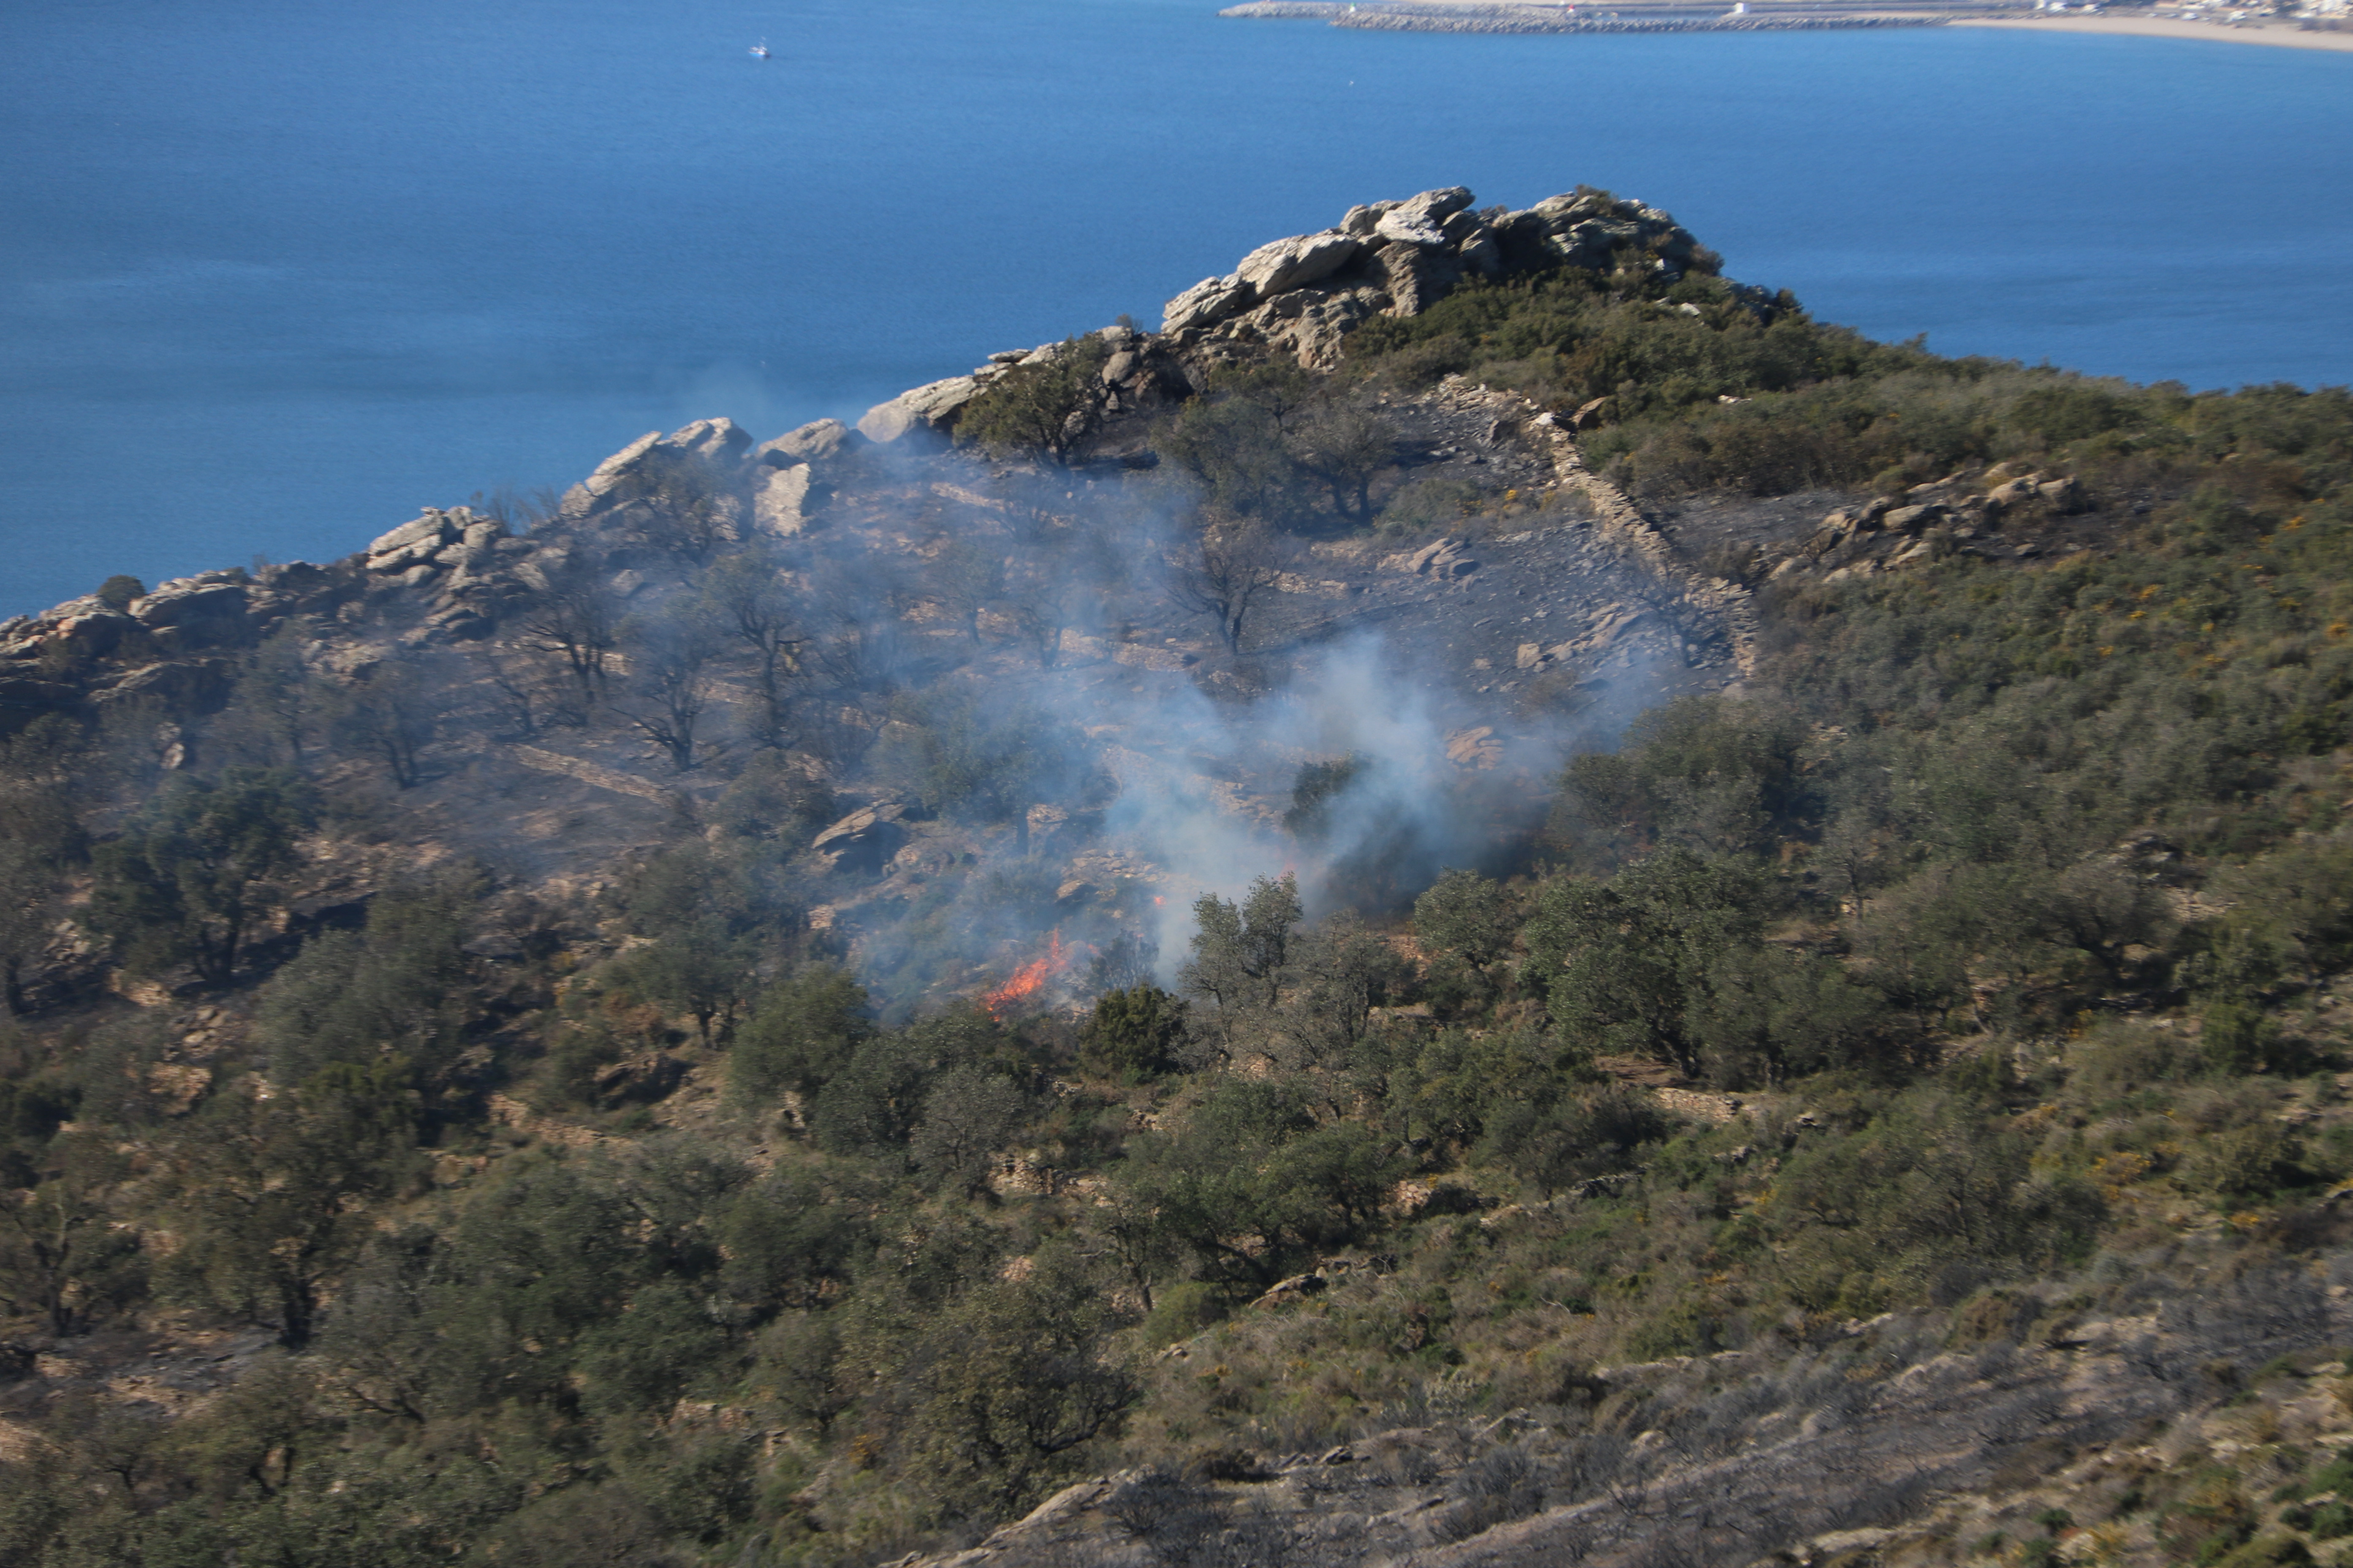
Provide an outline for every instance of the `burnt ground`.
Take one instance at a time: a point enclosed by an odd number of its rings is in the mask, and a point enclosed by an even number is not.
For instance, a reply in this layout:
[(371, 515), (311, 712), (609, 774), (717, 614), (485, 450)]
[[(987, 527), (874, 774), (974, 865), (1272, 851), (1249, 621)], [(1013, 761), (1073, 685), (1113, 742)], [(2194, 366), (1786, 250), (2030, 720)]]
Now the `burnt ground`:
[[(1291, 575), (1255, 609), (1239, 658), (1169, 596), (1148, 563), (1075, 627), (1054, 662), (985, 614), (976, 637), (902, 584), (942, 535), (995, 537), (1007, 524), (990, 470), (956, 452), (894, 459), (886, 472), (849, 476), (805, 547), (877, 584), (900, 579), (905, 654), (894, 681), (902, 694), (959, 690), (1033, 706), (1082, 730), (1101, 777), (1227, 820), (1281, 861), (1282, 817), (1302, 763), (1343, 755), (1339, 742), (1266, 721), (1265, 696), (1324, 664), (1377, 659), (1388, 668), (1366, 701), (1427, 711), (1428, 765), (1504, 838), (1534, 826), (1567, 751), (1607, 743), (1626, 719), (1668, 696), (1721, 689), (1736, 676), (1719, 630), (1693, 621), (1672, 584), (1604, 539), (1580, 497), (1546, 489), (1529, 452), (1475, 407), (1431, 416), (1425, 472), (1461, 473), (1486, 507), (1441, 529), (1303, 542)], [(555, 898), (594, 890), (636, 851), (708, 826), (744, 751), (756, 703), (747, 667), (723, 666), (706, 730), (709, 761), (685, 773), (615, 714), (567, 727), (519, 728), (489, 676), (506, 639), (453, 648), (407, 640), (396, 617), (353, 639), (436, 672), (449, 699), (418, 784), (379, 793), (382, 843), (403, 845), (414, 869), (461, 856), (482, 859), (506, 881)], [(793, 764), (831, 790), (841, 815), (874, 804), (909, 808), (881, 858), (852, 857), (823, 880), (818, 920), (849, 943), (881, 940), (989, 867), (1018, 863), (1033, 910), (984, 945), (940, 952), (929, 995), (989, 983), (1044, 923), (1136, 920), (1152, 891), (1189, 903), (1198, 868), (1171, 861), (1094, 804), (1034, 810), (1025, 854), (1011, 829), (932, 819), (890, 772), (857, 760), (892, 731), (899, 697), (833, 684), (819, 673), (796, 699), (803, 733)], [(675, 587), (657, 578), (628, 595), (632, 613), (653, 614)], [(1733, 501), (1721, 510), (1736, 522), (1756, 509)]]
[[(1580, 497), (1540, 489), (1541, 470), (1508, 436), (1492, 446), (1434, 444), (1427, 468), (1485, 489), (1490, 509), (1443, 529), (1317, 541), (1302, 551), (1293, 574), (1253, 610), (1240, 658), (1227, 653), (1204, 618), (1185, 613), (1146, 572), (1095, 612), (1047, 668), (1034, 647), (987, 626), (978, 639), (947, 628), (920, 602), (910, 610), (902, 690), (968, 685), (1075, 720), (1111, 761), (1109, 771), (1176, 781), (1263, 829), (1278, 821), (1300, 763), (1326, 756), (1309, 738), (1207, 743), (1195, 719), (1204, 694), (1245, 733), (1252, 704), (1306, 668), (1368, 637), (1389, 670), (1383, 689), (1425, 705), (1460, 770), (1518, 773), (1524, 794), (1542, 795), (1567, 744), (1601, 745), (1632, 714), (1672, 696), (1720, 690), (1736, 678), (1721, 629), (1694, 620), (1672, 584), (1602, 538)], [(502, 714), (480, 650), (438, 654), (454, 699), (419, 785), (383, 796), (384, 810), (407, 818), (398, 836), (431, 858), (479, 854), (525, 883), (576, 889), (638, 848), (703, 819), (726, 785), (755, 703), (747, 669), (723, 669), (707, 728), (712, 761), (683, 774), (638, 732), (614, 721), (522, 733)], [(991, 476), (963, 455), (944, 453), (896, 464), (888, 482), (844, 489), (810, 545), (881, 576), (919, 567), (924, 540), (999, 526), (979, 501)], [(1784, 537), (1820, 517), (1817, 496), (1690, 507), (1671, 521), (1686, 537)], [(798, 694), (805, 730), (859, 749), (891, 723), (890, 700), (828, 687), (819, 677)], [(997, 837), (923, 822), (910, 830), (934, 846), (882, 879), (919, 878)], [(1070, 856), (1078, 879), (1107, 853), (1084, 814), (1039, 838), (1037, 852)], [(803, 754), (807, 772), (837, 787), (841, 810), (897, 797), (892, 786)], [(1475, 414), (1429, 427), (1483, 443), (1490, 423)], [(1494, 475), (1525, 482), (1525, 500), (1499, 502)], [(842, 887), (844, 909), (866, 907), (878, 889)], [(634, 611), (662, 588), (632, 595)]]
[[(1698, 618), (1676, 583), (1610, 540), (1581, 498), (1552, 487), (1549, 466), (1475, 398), (1440, 393), (1395, 408), (1401, 455), (1383, 493), (1421, 497), (1436, 515), (1419, 529), (1307, 541), (1282, 591), (1267, 595), (1235, 658), (1141, 572), (1048, 666), (1013, 637), (952, 631), (913, 603), (904, 689), (962, 684), (1028, 700), (1080, 725), (1109, 777), (1202, 804), (1272, 844), (1300, 763), (1333, 756), (1315, 735), (1248, 722), (1271, 691), (1359, 636), (1376, 637), (1394, 673), (1368, 701), (1428, 706), (1434, 771), (1458, 775), (1500, 826), (1538, 812), (1568, 748), (1607, 743), (1618, 724), (1668, 697), (1726, 689), (1738, 678), (1723, 628)], [(1976, 1445), (1938, 1446), (1955, 1410), (2018, 1412), (2019, 1430), (2107, 1442), (2125, 1406), (2114, 1389), (2153, 1364), (2150, 1340), (2185, 1364), (2211, 1350), (2211, 1335), (2155, 1322), (2124, 1327), (2089, 1353), (2038, 1353), (2019, 1368), (1894, 1361), (1832, 1427), (1729, 1424), (1707, 1455), (1609, 1440), (1635, 1456), (1596, 1501), (1584, 1449), (1541, 1440), (1526, 1421), (1436, 1420), (1330, 1454), (1281, 1458), (1220, 1502), (1271, 1512), (1302, 1563), (1361, 1562), (1368, 1540), (1426, 1562), (1641, 1561), (1644, 1534), (1690, 1526), (1685, 1561), (1747, 1561), (1706, 1515), (1712, 1498), (1756, 1510), (1779, 1499), (1781, 1539), (1893, 1518), (1915, 1505), (1914, 1475), (1947, 1489), (2001, 1490)], [(524, 731), (504, 714), (488, 664), (512, 639), (450, 647), (378, 595), (375, 616), (321, 629), (341, 668), (372, 656), (431, 669), (448, 700), (414, 788), (380, 787), (258, 952), (289, 953), (308, 930), (356, 920), (373, 889), (458, 858), (480, 858), (512, 889), (512, 941), (532, 941), (535, 895), (554, 907), (609, 877), (636, 851), (712, 828), (754, 703), (745, 668), (723, 668), (710, 724), (712, 763), (684, 773), (610, 713), (585, 725)], [(1100, 805), (1032, 810), (1023, 854), (1011, 829), (911, 816), (883, 852), (827, 870), (812, 921), (852, 946), (886, 941), (991, 876), (1015, 883), (969, 940), (926, 952), (927, 998), (969, 994), (1001, 978), (1050, 924), (1081, 940), (1189, 900), (1188, 868), (1153, 861)], [(142, 1414), (172, 1414), (218, 1391), (269, 1352), (263, 1339), (164, 1326), (39, 1346), (0, 1400), (0, 1455), (25, 1442), (28, 1417), (58, 1394), (84, 1394)], [(802, 545), (888, 576), (940, 531), (993, 531), (984, 466), (944, 453), (908, 458), (849, 485)], [(1875, 534), (1840, 556), (1803, 560), (1825, 517), (1860, 498), (1819, 492), (1777, 499), (1704, 498), (1643, 508), (1683, 566), (1760, 581), (1777, 563), (1801, 562), (1805, 573), (1884, 568), (1918, 536)], [(2031, 510), (1939, 547), (2015, 560), (2110, 542), (2143, 496), (2102, 511)], [(1046, 1529), (1013, 1530), (981, 1561), (1121, 1563), (1132, 1543), (1103, 1520), (1113, 1485), (1101, 1482)], [(799, 697), (806, 738), (881, 737), (895, 721), (890, 697), (812, 681)], [(793, 763), (834, 788), (839, 811), (892, 801), (900, 787), (856, 766), (860, 743), (795, 752)], [(1487, 1512), (1472, 1462), (1508, 1447), (1539, 1480), (1504, 1516)], [(1664, 1364), (1614, 1373), (1611, 1382), (1689, 1404), (1706, 1391), (1665, 1385), (1747, 1367)], [(206, 1023), (163, 1062), (174, 1092), (201, 1093), (219, 1045)], [(708, 1111), (715, 1092), (707, 1061), (660, 1114), (666, 1125)], [(2133, 1412), (2176, 1413), (2181, 1390), (2134, 1384)], [(651, 613), (675, 587), (657, 580), (628, 590), (631, 610)], [(2089, 1378), (2106, 1390), (2096, 1403), (2057, 1397)], [(2249, 1357), (2301, 1340), (2244, 1334)], [(1203, 698), (1233, 725), (1203, 728)], [(123, 1001), (93, 994), (82, 1005), (102, 1014)], [(336, 784), (365, 789), (366, 763)]]
[(1857, 503), (1857, 494), (1838, 490), (1813, 490), (1770, 498), (1704, 496), (1644, 502), (1643, 511), (1686, 560), (1724, 575), (1736, 575), (1746, 552), (1787, 552), (1812, 533), (1829, 512)]
[[(1748, 1568), (1817, 1563), (1859, 1568), (1987, 1560), (1989, 1531), (2026, 1538), (2038, 1513), (2063, 1504), (2076, 1520), (2110, 1520), (2098, 1556), (2070, 1554), (2069, 1561), (2163, 1561), (2136, 1485), (2169, 1465), (2211, 1465), (2250, 1450), (2249, 1433), (2318, 1447), (2344, 1440), (2341, 1361), (2252, 1394), (2212, 1376), (2213, 1368), (2334, 1353), (2347, 1326), (2341, 1249), (2307, 1273), (2283, 1269), (2197, 1289), (2153, 1279), (2129, 1309), (2087, 1311), (2088, 1294), (2065, 1300), (2061, 1327), (2022, 1342), (1952, 1332), (1942, 1313), (1850, 1321), (1813, 1337), (1699, 1357), (1591, 1369), (1553, 1405), (1496, 1413), (1430, 1410), (1419, 1422), (1319, 1451), (1262, 1456), (1256, 1469), (1193, 1486), (1180, 1510), (1154, 1495), (1177, 1492), (1174, 1478), (1133, 1470), (1074, 1485), (966, 1552), (916, 1560), (910, 1568), (1139, 1568), (1171, 1561), (1274, 1561), (1303, 1568), (1516, 1568), (1534, 1563), (1646, 1568)], [(1259, 1305), (1260, 1318), (1315, 1309)], [(1333, 1291), (1367, 1289), (1345, 1275)]]
[[(1754, 588), (1778, 572), (1800, 584), (1887, 570), (1950, 552), (2042, 560), (2108, 540), (2149, 498), (2116, 500), (2116, 516), (2055, 506), (2014, 510), (1988, 523), (1968, 483), (1936, 487), (1943, 519), (1850, 531), (1826, 546), (1823, 519), (1863, 499), (1828, 491), (1767, 499), (1721, 496), (1651, 502), (1641, 510), (1668, 549), (1648, 560), (1554, 464), (1555, 434), (1532, 427), (1525, 403), (1451, 379), (1422, 394), (1382, 398), (1398, 457), (1376, 486), (1388, 528), (1299, 538), (1289, 574), (1254, 606), (1239, 656), (1167, 594), (1159, 546), (1139, 545), (1124, 584), (1082, 610), (1050, 664), (1006, 615), (985, 609), (960, 629), (924, 580), (942, 542), (1008, 540), (1045, 476), (996, 468), (961, 451), (892, 447), (833, 459), (807, 531), (784, 542), (814, 572), (829, 569), (898, 622), (899, 667), (881, 683), (813, 674), (797, 687), (792, 764), (847, 813), (869, 805), (909, 807), (896, 855), (852, 857), (821, 891), (848, 933), (924, 907), (1023, 835), (926, 820), (905, 783), (862, 762), (910, 700), (956, 689), (1033, 706), (1079, 727), (1103, 777), (1204, 804), (1273, 845), (1303, 763), (1335, 760), (1345, 742), (1261, 720), (1269, 695), (1334, 664), (1386, 667), (1345, 700), (1366, 709), (1425, 714), (1423, 763), (1476, 794), (1499, 820), (1529, 821), (1569, 751), (1606, 745), (1632, 716), (1672, 697), (1732, 689), (1741, 678), (1725, 625), (1690, 593), (1695, 579), (1725, 575)], [(683, 773), (615, 710), (563, 727), (519, 725), (492, 673), (529, 664), (515, 626), (459, 643), (439, 631), (430, 593), (370, 578), (365, 614), (319, 621), (319, 665), (347, 672), (378, 659), (412, 665), (447, 696), (413, 788), (368, 784), (369, 762), (344, 763), (338, 787), (376, 790), (367, 854), (322, 870), (305, 900), (350, 914), (391, 856), (413, 870), (461, 856), (482, 859), (508, 884), (561, 899), (591, 889), (633, 852), (709, 826), (748, 745), (756, 700), (741, 658), (721, 662), (702, 766)], [(1188, 874), (1124, 840), (1097, 798), (1046, 811), (1020, 855), (1052, 918), (1085, 910), (1124, 915), (1137, 888), (1187, 882)], [(612, 582), (630, 615), (656, 618), (685, 592), (679, 567), (642, 542)], [(1093, 492), (1099, 515), (1179, 510), (1182, 498), (1106, 465), (1054, 479)], [(557, 521), (516, 547), (562, 549), (570, 523)], [(976, 953), (970, 972), (948, 965), (941, 984), (963, 985), (998, 959)]]
[[(1261, 653), (1291, 652), (1366, 630), (1413, 658), (1409, 680), (1477, 722), (1507, 724), (1589, 704), (1599, 684), (1622, 677), (1639, 677), (1659, 697), (1721, 688), (1730, 679), (1727, 651), (1712, 628), (1684, 626), (1671, 606), (1676, 595), (1653, 574), (1624, 560), (1567, 503), (1556, 503), (1500, 525), (1487, 520), (1481, 531), (1406, 538), (1388, 549), (1377, 545), (1318, 552), (1314, 575), (1335, 588), (1284, 595), (1270, 607), (1260, 633)], [(1552, 647), (1585, 637), (1599, 617), (1616, 612), (1635, 617), (1620, 635), (1570, 660), (1534, 672), (1518, 666), (1523, 645)], [(1435, 569), (1412, 570), (1410, 558), (1435, 544), (1446, 552)]]

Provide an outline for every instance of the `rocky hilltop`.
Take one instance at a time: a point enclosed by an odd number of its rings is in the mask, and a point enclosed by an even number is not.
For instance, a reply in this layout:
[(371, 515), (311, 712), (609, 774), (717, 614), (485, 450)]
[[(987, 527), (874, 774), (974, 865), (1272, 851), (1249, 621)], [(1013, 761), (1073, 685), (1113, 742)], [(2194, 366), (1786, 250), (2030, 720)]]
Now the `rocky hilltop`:
[[(1333, 228), (1270, 241), (1241, 258), (1229, 275), (1205, 279), (1167, 301), (1158, 334), (1121, 327), (1104, 330), (1115, 352), (1103, 374), (1117, 408), (1145, 410), (1201, 389), (1215, 367), (1270, 353), (1289, 355), (1312, 370), (1336, 364), (1347, 333), (1374, 316), (1416, 317), (1468, 279), (1493, 280), (1567, 267), (1607, 267), (1620, 246), (1640, 250), (1669, 279), (1690, 270), (1714, 275), (1721, 262), (1667, 214), (1642, 203), (1581, 189), (1517, 212), (1500, 206), (1476, 212), (1468, 188), (1453, 187), (1352, 207)], [(914, 429), (950, 430), (965, 405), (1010, 368), (1050, 358), (1059, 349), (1046, 346), (998, 354), (969, 374), (931, 383), (870, 410), (858, 427), (871, 439), (889, 441)]]
[[(299, 672), (311, 727), (376, 736), (406, 799), (436, 802), (432, 835), (448, 852), (516, 854), (504, 823), (468, 813), (468, 792), (582, 790), (603, 811), (702, 809), (749, 750), (799, 732), (796, 762), (842, 809), (811, 829), (810, 851), (880, 879), (825, 891), (820, 919), (845, 942), (881, 941), (934, 859), (976, 856), (983, 847), (918, 809), (903, 779), (871, 779), (826, 749), (890, 735), (903, 691), (976, 678), (1099, 714), (1103, 768), (1134, 790), (1180, 788), (1253, 834), (1281, 822), (1299, 753), (1273, 737), (1219, 735), (1220, 773), (1181, 723), (1157, 734), (1139, 706), (1201, 691), (1227, 700), (1265, 692), (1343, 644), (1411, 650), (1388, 678), (1428, 709), (1430, 764), (1518, 779), (1551, 765), (1561, 732), (1677, 693), (1736, 689), (1757, 670), (1760, 592), (1928, 569), (1957, 555), (2022, 563), (2079, 548), (2112, 525), (2065, 473), (1994, 466), (1874, 495), (1835, 489), (1640, 503), (1583, 457), (1612, 399), (1561, 409), (1451, 374), (1420, 385), (1349, 383), (1336, 373), (1352, 335), (1374, 322), (1409, 323), (1469, 285), (1580, 272), (1638, 294), (1704, 281), (1730, 330), (1760, 333), (1788, 316), (1788, 299), (1716, 278), (1717, 258), (1661, 209), (1582, 188), (1514, 213), (1455, 187), (1351, 207), (1332, 228), (1273, 240), (1169, 300), (1159, 331), (1116, 324), (1083, 339), (998, 353), (970, 374), (909, 390), (849, 424), (826, 418), (762, 442), (724, 416), (638, 437), (560, 495), (427, 509), (343, 559), (208, 572), (147, 589), (125, 578), (41, 614), (0, 622), (0, 740), (47, 716), (96, 726), (170, 772), (202, 772), (250, 751), (256, 685)], [(1195, 480), (1159, 460), (1174, 422), (1266, 365), (1300, 367), (1301, 388), (1356, 386), (1315, 416), (1347, 423), (1366, 456), (1356, 482), (1381, 531), (1327, 510), (1206, 599), (1187, 531), (1167, 524)], [(1065, 361), (1084, 360), (1070, 421), (1086, 436), (1069, 467), (1011, 459), (959, 438), (976, 400)], [(1171, 881), (1167, 846), (1104, 854), (1099, 813), (1058, 822), (1060, 910), (1109, 918), (1126, 887)], [(681, 689), (654, 685), (672, 626), (709, 621), (703, 582), (733, 561), (775, 574), (774, 626), (746, 645), (724, 625)], [(591, 874), (608, 840), (535, 834), (534, 876)], [(1690, 302), (1638, 307), (1678, 330), (1714, 331)], [(987, 973), (986, 943), (937, 977), (949, 993)], [(412, 738), (385, 740), (366, 715), (389, 703)], [(60, 994), (96, 973), (71, 962), (53, 977)], [(1092, 532), (1134, 563), (1113, 568), (1082, 539)]]
[[(303, 563), (197, 574), (130, 598), (86, 597), (0, 623), (0, 731), (19, 727), (42, 711), (94, 711), (141, 700), (199, 711), (227, 700), (237, 650), (251, 647), (292, 617), (332, 617), (349, 625), (396, 603), (413, 608), (417, 621), (405, 641), (461, 644), (489, 638), (569, 568), (573, 535), (595, 536), (625, 598), (649, 581), (637, 558), (668, 550), (680, 507), (694, 513), (697, 550), (755, 537), (792, 539), (827, 502), (830, 480), (866, 447), (953, 436), (965, 408), (1010, 371), (1051, 363), (1063, 344), (998, 353), (971, 373), (913, 388), (867, 411), (854, 428), (825, 419), (760, 444), (724, 416), (643, 436), (607, 458), (530, 531), (511, 518), (436, 507), (377, 538), (363, 552), (325, 566)], [(1666, 279), (1717, 272), (1720, 260), (1661, 209), (1583, 188), (1526, 208), (1474, 210), (1472, 192), (1453, 187), (1351, 207), (1332, 228), (1271, 241), (1169, 300), (1158, 332), (1115, 325), (1096, 333), (1109, 349), (1097, 378), (1097, 416), (1113, 428), (1102, 450), (1119, 451), (1121, 429), (1132, 442), (1147, 416), (1204, 391), (1220, 368), (1280, 354), (1314, 371), (1333, 368), (1351, 331), (1375, 317), (1412, 318), (1472, 279), (1491, 281), (1564, 267), (1602, 268), (1625, 247)], [(1542, 412), (1493, 398), (1495, 417), (1514, 430)], [(1764, 290), (1734, 287), (1746, 307), (1768, 319), (1773, 306)], [(1537, 470), (1542, 483), (1563, 457), (1546, 447)]]

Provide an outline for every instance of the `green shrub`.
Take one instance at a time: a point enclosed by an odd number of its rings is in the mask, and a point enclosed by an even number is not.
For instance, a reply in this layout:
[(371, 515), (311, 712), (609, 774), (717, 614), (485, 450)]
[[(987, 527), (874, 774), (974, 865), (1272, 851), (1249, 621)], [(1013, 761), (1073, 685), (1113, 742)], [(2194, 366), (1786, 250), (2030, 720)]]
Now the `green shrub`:
[(2303, 1542), (2291, 1536), (2283, 1535), (2261, 1538), (2212, 1559), (2208, 1559), (2202, 1547), (2197, 1559), (2201, 1563), (2211, 1561), (2220, 1568), (2299, 1568), (2313, 1562), (2312, 1554)]
[(1202, 1281), (1183, 1281), (1156, 1291), (1152, 1310), (1147, 1314), (1139, 1331), (1140, 1342), (1146, 1346), (1160, 1346), (1178, 1342), (1223, 1320), (1229, 1309), (1226, 1296), (1209, 1284)]
[(1154, 1077), (1174, 1068), (1176, 1048), (1184, 1034), (1187, 1003), (1147, 982), (1101, 995), (1081, 1037), (1082, 1060), (1093, 1071), (1136, 1079)]
[(866, 993), (846, 971), (824, 965), (812, 965), (763, 993), (733, 1038), (729, 1058), (730, 1089), (737, 1098), (754, 1104), (771, 1104), (788, 1089), (807, 1096), (818, 1091), (848, 1063), (870, 1031)]
[(2202, 1012), (2200, 1042), (2209, 1060), (2217, 1071), (2234, 1076), (2259, 1070), (2270, 1060), (2279, 1046), (2280, 1026), (2254, 1005), (2242, 1002), (2221, 1002), (2209, 1005)]
[(2187, 1170), (2194, 1184), (2226, 1202), (2266, 1198), (2302, 1176), (2292, 1140), (2275, 1122), (2262, 1121), (2214, 1133), (2199, 1141), (2190, 1152)]
[(999, 453), (1037, 456), (1065, 467), (1080, 454), (1100, 424), (1105, 409), (1100, 374), (1111, 353), (1104, 338), (1092, 333), (1065, 340), (1039, 363), (1017, 364), (1005, 371), (965, 406), (955, 429), (958, 443), (975, 443)]

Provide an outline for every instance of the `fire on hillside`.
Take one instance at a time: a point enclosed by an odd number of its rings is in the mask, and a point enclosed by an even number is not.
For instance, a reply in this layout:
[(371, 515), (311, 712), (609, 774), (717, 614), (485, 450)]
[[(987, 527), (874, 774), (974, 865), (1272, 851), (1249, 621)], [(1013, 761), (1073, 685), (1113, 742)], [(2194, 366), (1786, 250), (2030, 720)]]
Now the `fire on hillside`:
[(1064, 947), (1058, 929), (1051, 934), (1046, 952), (1020, 966), (1005, 984), (983, 994), (983, 1005), (993, 1017), (1001, 1022), (1040, 994), (1049, 982), (1069, 973), (1074, 954)]

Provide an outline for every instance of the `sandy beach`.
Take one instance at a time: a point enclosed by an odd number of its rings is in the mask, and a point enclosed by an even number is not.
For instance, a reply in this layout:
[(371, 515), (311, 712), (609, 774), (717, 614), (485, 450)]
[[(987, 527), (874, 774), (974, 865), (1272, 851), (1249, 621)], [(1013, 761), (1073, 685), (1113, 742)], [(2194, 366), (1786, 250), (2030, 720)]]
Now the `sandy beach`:
[(2052, 16), (2032, 19), (1956, 19), (1951, 26), (2149, 37), (2337, 51), (2353, 51), (2353, 32), (2305, 31), (2292, 24), (2231, 26), (2166, 18), (2077, 16)]

